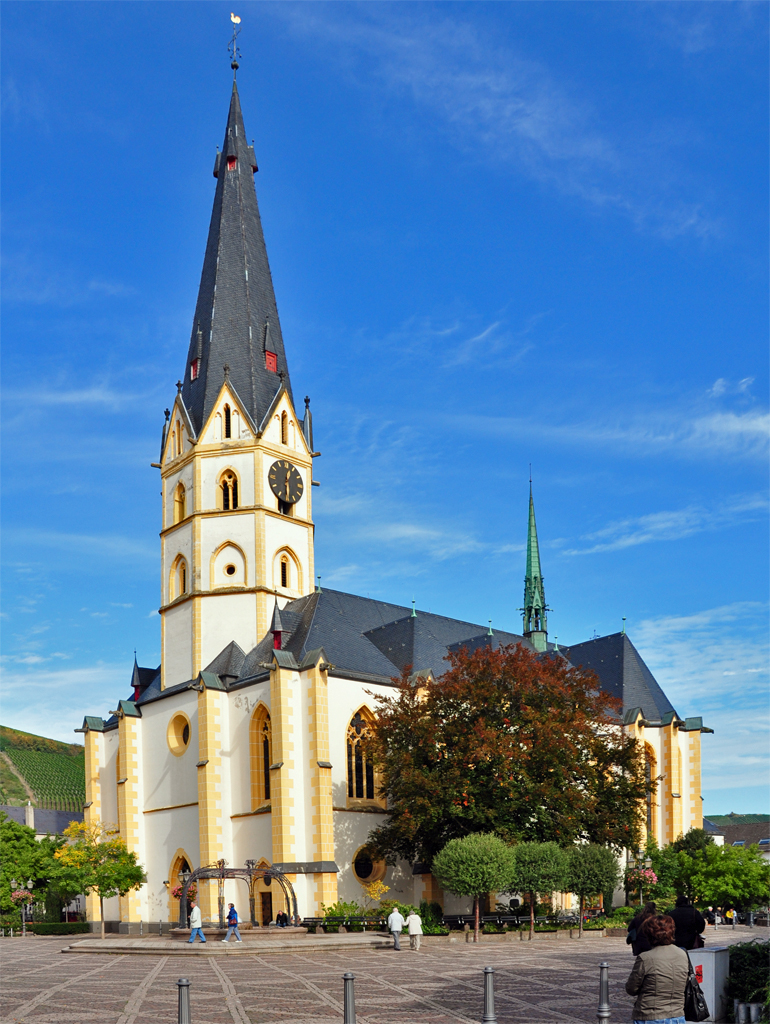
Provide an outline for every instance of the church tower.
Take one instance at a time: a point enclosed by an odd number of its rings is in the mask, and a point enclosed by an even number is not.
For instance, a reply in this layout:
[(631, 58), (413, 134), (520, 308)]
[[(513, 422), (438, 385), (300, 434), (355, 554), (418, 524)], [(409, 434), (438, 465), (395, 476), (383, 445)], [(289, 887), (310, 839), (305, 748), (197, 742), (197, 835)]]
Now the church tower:
[(313, 440), (308, 398), (303, 419), (296, 412), (254, 183), (257, 166), (253, 147), (247, 141), (237, 87), (234, 81), (223, 147), (215, 162), (216, 189), (188, 355), (172, 410), (167, 412), (161, 447), (162, 510), (161, 551), (162, 688), (195, 678), (232, 639), (247, 653), (267, 633), (277, 594), (279, 605), (313, 592), (314, 575), (313, 531), (311, 495)]
[(544, 582), (541, 571), (539, 549), (532, 489), (530, 480), (529, 511), (526, 568), (523, 613), (523, 634), (533, 645), (538, 652), (547, 650), (547, 608), (544, 591)]

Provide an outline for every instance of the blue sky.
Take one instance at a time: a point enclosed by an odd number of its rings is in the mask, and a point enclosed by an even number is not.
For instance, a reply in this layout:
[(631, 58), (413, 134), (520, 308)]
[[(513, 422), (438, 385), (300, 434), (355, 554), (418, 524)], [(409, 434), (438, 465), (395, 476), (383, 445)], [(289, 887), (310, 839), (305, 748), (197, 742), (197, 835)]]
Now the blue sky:
[(231, 8), (242, 16), (240, 94), (260, 166), (257, 187), (295, 394), (311, 396), (316, 436), (316, 559), (325, 585), (518, 631), (531, 463), (552, 634), (565, 644), (620, 630), (624, 614), (631, 638), (682, 715), (700, 715), (717, 731), (703, 743), (705, 813), (768, 810), (767, 548), (768, 8), (760, 4), (437, 3), (13, 3), (3, 3), (3, 611), (4, 723), (68, 740), (85, 713), (106, 713), (126, 691), (135, 646), (141, 665), (159, 662), (159, 481), (155, 470), (163, 415), (183, 370), (214, 190), (213, 159), (223, 135), (231, 84), (227, 52)]

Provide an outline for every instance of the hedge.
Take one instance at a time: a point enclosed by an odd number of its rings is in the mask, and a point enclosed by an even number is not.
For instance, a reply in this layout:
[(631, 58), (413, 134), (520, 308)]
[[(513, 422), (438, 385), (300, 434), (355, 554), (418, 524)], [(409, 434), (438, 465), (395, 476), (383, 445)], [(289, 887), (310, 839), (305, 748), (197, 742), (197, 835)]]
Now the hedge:
[(27, 925), (27, 930), (39, 935), (50, 935), (81, 934), (90, 932), (90, 925), (86, 922), (59, 922), (57, 923), (32, 923)]

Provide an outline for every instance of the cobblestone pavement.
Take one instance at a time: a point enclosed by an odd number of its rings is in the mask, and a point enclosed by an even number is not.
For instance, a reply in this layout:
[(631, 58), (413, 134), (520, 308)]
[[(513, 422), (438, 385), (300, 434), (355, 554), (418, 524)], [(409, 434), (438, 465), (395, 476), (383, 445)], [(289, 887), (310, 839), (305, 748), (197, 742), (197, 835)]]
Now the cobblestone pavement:
[[(0, 1024), (175, 1024), (177, 1017), (177, 978), (185, 973), (191, 980), (192, 1024), (342, 1024), (342, 974), (354, 972), (359, 1024), (451, 1024), (480, 1022), (482, 1014), (482, 970), (487, 964), (495, 968), (496, 1011), (500, 1024), (570, 1024), (595, 1021), (598, 998), (598, 965), (603, 959), (610, 963), (612, 1022), (630, 1021), (631, 1001), (623, 989), (633, 959), (623, 939), (610, 938), (551, 945), (545, 942), (447, 946), (425, 943), (422, 951), (352, 950), (289, 953), (188, 960), (177, 957), (140, 955), (60, 954), (66, 939), (38, 937), (0, 941), (2, 984), (0, 991)], [(710, 945), (767, 937), (767, 929), (739, 929), (708, 936)]]

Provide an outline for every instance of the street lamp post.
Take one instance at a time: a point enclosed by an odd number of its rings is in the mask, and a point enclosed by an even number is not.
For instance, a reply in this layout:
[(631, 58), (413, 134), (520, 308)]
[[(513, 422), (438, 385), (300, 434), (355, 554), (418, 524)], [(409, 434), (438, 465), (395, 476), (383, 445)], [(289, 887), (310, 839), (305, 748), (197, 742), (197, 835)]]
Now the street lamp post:
[[(178, 876), (183, 886), (183, 888), (191, 876), (191, 872), (188, 870), (183, 870), (178, 873)], [(186, 924), (189, 926), (188, 900), (185, 900), (184, 912)], [(180, 893), (180, 904), (183, 896)]]
[[(26, 900), (21, 904), (22, 932), (22, 938), (26, 937)], [(25, 884), (24, 882), (18, 883), (16, 879), (11, 879), (11, 887), (12, 891), (17, 891), (17, 886)], [(30, 878), (26, 881), (26, 889), (31, 892), (34, 885), (34, 880)]]

